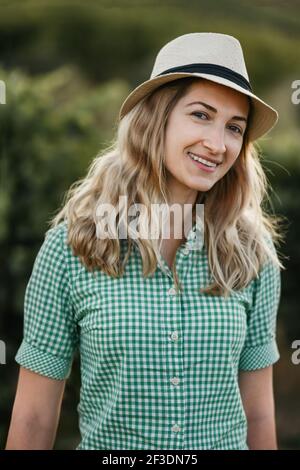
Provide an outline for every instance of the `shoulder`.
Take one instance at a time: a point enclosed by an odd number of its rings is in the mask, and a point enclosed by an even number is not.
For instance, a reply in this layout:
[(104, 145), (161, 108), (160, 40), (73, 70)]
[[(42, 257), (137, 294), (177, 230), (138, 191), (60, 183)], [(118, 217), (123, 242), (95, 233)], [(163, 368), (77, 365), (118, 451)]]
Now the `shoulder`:
[(71, 248), (68, 244), (68, 221), (63, 221), (55, 226), (48, 229), (45, 233), (44, 240), (37, 257), (40, 259), (40, 264), (43, 263), (44, 265), (51, 266), (54, 268), (66, 271), (71, 276), (79, 270), (82, 269), (82, 265), (78, 257), (74, 255)]
[(281, 286), (281, 272), (280, 263), (277, 252), (276, 247), (271, 234), (267, 232), (263, 235), (265, 243), (265, 253), (264, 258), (261, 262), (256, 274), (254, 274), (251, 280), (244, 290), (249, 294), (251, 299), (252, 299), (258, 296), (264, 296), (270, 300), (272, 296), (276, 297), (280, 290)]
[(276, 247), (273, 239), (270, 233), (267, 233), (263, 236), (266, 243), (267, 249), (266, 257), (260, 269), (258, 278), (260, 278), (263, 276), (273, 276), (278, 277), (280, 274), (280, 264), (278, 256)]
[(40, 262), (54, 264), (62, 263), (65, 259), (65, 255), (67, 234), (67, 227), (65, 222), (61, 222), (60, 224), (47, 230), (44, 235), (44, 239), (37, 256), (37, 260)]
[(50, 227), (45, 233), (45, 240), (47, 240), (49, 244), (50, 243), (58, 246), (62, 244), (66, 241), (68, 232), (68, 225), (67, 221), (63, 221), (53, 227)]
[(271, 304), (278, 301), (281, 291), (281, 273), (280, 262), (278, 258), (277, 251), (273, 240), (271, 235), (268, 233), (265, 237), (266, 242), (268, 251), (267, 251), (265, 259), (261, 266), (257, 275), (252, 282), (253, 292), (256, 300), (260, 299), (260, 302), (266, 304), (268, 303)]

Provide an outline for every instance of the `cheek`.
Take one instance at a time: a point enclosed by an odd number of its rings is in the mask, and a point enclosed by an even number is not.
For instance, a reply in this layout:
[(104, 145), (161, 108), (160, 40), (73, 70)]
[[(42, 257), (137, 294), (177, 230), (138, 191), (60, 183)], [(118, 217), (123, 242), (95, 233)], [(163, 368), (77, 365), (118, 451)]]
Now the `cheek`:
[(165, 162), (165, 166), (168, 171), (175, 177), (178, 177), (181, 171), (180, 163), (179, 160), (178, 156), (173, 153), (175, 152), (171, 152), (167, 154)]
[(233, 165), (238, 158), (240, 154), (242, 147), (242, 142), (232, 142), (227, 148), (227, 166), (230, 167)]
[(172, 128), (172, 132), (166, 132), (165, 149), (165, 164), (167, 168), (174, 167), (178, 166), (180, 155), (183, 151), (185, 144), (182, 138), (182, 133), (179, 126), (173, 124)]
[(166, 132), (166, 145), (167, 149), (172, 150), (172, 151), (178, 147), (180, 143), (181, 129), (179, 125), (176, 121), (172, 121), (174, 122), (169, 123), (169, 127)]

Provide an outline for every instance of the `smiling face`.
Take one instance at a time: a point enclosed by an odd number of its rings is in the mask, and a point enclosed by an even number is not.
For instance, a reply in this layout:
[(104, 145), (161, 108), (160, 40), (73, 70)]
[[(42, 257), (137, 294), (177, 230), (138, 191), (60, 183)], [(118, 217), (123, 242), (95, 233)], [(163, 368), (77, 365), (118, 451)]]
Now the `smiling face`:
[[(168, 178), (168, 185), (173, 201), (185, 202), (196, 197), (198, 191), (203, 192), (207, 191), (227, 173), (239, 156), (243, 142), (243, 136), (247, 125), (246, 120), (250, 109), (248, 97), (228, 87), (206, 80), (200, 80), (191, 85), (185, 95), (178, 100), (169, 117), (166, 130), (165, 143), (165, 162)], [(202, 163), (193, 160), (189, 152), (204, 159)], [(218, 163), (216, 167), (204, 165), (205, 159)]]

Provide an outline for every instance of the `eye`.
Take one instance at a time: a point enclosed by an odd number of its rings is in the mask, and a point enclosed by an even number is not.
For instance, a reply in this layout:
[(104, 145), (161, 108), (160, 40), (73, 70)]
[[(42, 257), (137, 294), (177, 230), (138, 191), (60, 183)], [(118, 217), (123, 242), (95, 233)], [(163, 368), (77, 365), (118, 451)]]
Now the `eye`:
[(204, 117), (208, 118), (208, 116), (206, 113), (200, 112), (192, 112), (194, 113), (190, 113), (194, 116), (199, 117), (199, 115), (206, 116)]
[[(228, 126), (234, 133), (243, 135), (243, 133), (242, 129), (237, 126), (233, 125), (229, 125), (231, 126)], [(205, 118), (209, 119), (209, 117), (206, 113), (198, 111), (191, 113), (191, 115), (198, 117), (201, 119), (204, 119), (200, 116), (205, 116)]]
[(235, 133), (240, 133), (242, 136), (242, 131), (239, 127), (232, 125), (230, 126), (228, 126), (230, 127), (228, 128), (235, 129), (234, 132)]

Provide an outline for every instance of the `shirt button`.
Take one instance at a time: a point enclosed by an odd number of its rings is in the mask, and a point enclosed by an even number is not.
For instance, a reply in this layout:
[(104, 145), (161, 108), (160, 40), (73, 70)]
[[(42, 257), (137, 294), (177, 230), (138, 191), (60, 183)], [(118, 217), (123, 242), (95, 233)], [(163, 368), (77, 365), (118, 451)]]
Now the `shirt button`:
[(173, 287), (168, 290), (168, 294), (172, 296), (176, 295), (176, 289)]
[(171, 383), (174, 385), (178, 385), (179, 381), (180, 381), (178, 377), (174, 377), (170, 379)]
[(172, 431), (175, 432), (179, 432), (181, 430), (180, 426), (179, 426), (176, 424), (172, 426)]
[(175, 331), (171, 333), (170, 337), (172, 341), (174, 341), (178, 340), (178, 333), (179, 332)]
[(183, 250), (183, 254), (186, 255), (188, 255), (190, 251), (188, 247), (185, 247)]

